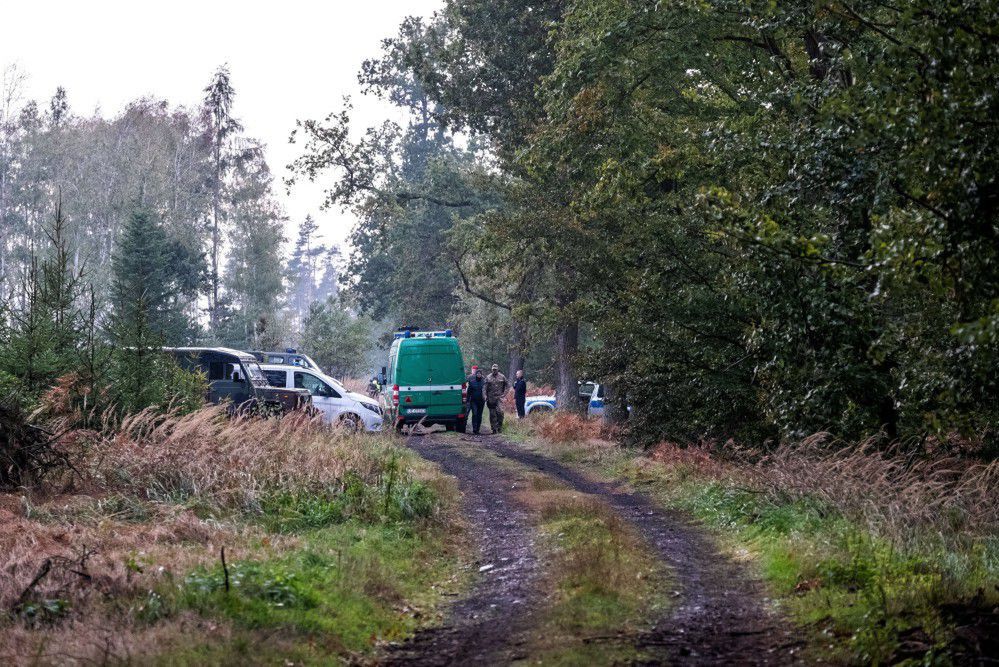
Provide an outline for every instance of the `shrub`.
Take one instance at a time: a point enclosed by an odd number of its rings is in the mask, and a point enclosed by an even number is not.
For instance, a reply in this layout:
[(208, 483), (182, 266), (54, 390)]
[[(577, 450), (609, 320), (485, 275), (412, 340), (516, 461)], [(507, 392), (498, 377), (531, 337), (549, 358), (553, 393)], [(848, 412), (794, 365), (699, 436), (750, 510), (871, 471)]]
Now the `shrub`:
[(545, 439), (555, 444), (565, 444), (585, 441), (599, 436), (599, 421), (591, 420), (577, 414), (559, 411), (537, 417), (537, 433)]

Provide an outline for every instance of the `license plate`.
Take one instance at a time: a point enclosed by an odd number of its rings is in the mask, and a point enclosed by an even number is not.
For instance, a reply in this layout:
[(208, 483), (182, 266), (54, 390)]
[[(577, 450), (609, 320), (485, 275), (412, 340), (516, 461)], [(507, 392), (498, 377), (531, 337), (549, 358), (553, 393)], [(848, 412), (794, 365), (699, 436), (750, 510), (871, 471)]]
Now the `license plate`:
[(428, 411), (424, 408), (410, 408), (406, 410), (408, 414), (424, 414)]

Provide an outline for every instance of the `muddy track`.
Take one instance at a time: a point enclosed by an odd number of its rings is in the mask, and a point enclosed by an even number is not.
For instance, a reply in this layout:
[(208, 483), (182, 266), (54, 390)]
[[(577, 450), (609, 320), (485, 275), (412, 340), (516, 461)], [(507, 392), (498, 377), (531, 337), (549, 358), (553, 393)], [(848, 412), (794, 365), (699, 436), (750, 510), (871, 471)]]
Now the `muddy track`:
[(461, 507), (480, 551), (476, 567), (481, 573), (471, 591), (450, 607), (443, 625), (420, 631), (410, 640), (391, 649), (379, 661), (381, 665), (420, 665), (506, 664), (523, 657), (517, 639), (538, 603), (539, 589), (537, 578), (539, 570), (535, 554), (535, 533), (530, 516), (515, 499), (517, 476), (500, 466), (492, 466), (465, 456), (454, 440), (429, 436), (409, 438), (409, 446), (426, 459), (438, 464), (444, 472), (456, 478), (462, 494)]
[(640, 493), (622, 491), (614, 485), (596, 482), (576, 471), (548, 458), (528, 451), (497, 436), (481, 438), (482, 447), (555, 478), (581, 492), (601, 497), (641, 534), (660, 557), (673, 571), (679, 591), (678, 604), (652, 630), (639, 636), (612, 638), (606, 640), (629, 641), (656, 658), (651, 663), (770, 665), (796, 664), (802, 661), (795, 655), (802, 644), (789, 624), (773, 611), (761, 582), (753, 577), (745, 567), (718, 553), (709, 536), (683, 515), (663, 509)]
[[(711, 538), (684, 515), (661, 508), (644, 495), (620, 489), (617, 485), (596, 482), (575, 470), (495, 436), (461, 439), (551, 477), (577, 490), (601, 498), (644, 537), (652, 549), (674, 573), (678, 598), (669, 613), (644, 634), (593, 638), (597, 641), (628, 642), (648, 656), (647, 664), (738, 665), (773, 665), (798, 664), (801, 644), (792, 627), (773, 610), (761, 582), (752, 576), (746, 567), (718, 553)], [(443, 626), (426, 629), (382, 658), (384, 664), (416, 665), (505, 664), (527, 657), (521, 647), (531, 614), (539, 609), (537, 578), (539, 574), (530, 515), (513, 498), (518, 476), (502, 465), (492, 465), (462, 453), (459, 441), (429, 435), (410, 439), (409, 446), (456, 478), (463, 495), (462, 506), (481, 551), (479, 566), (485, 569), (471, 592), (453, 605)]]

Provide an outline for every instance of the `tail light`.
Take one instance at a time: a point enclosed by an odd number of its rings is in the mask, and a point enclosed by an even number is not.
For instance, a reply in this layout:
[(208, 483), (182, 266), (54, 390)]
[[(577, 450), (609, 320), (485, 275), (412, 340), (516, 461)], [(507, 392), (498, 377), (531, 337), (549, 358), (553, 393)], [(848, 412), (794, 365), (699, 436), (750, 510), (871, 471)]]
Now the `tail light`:
[(392, 391), (392, 402), (395, 407), (399, 407), (399, 386), (394, 384)]
[(467, 382), (462, 384), (461, 388), (462, 392), (462, 401), (463, 403), (467, 402), (468, 396), (468, 386)]

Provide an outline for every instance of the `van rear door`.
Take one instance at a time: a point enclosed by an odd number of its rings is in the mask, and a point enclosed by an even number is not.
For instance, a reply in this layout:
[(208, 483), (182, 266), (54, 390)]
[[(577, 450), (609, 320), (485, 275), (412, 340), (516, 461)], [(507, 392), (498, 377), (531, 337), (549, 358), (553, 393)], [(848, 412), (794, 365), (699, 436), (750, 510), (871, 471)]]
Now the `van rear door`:
[(432, 375), (430, 350), (422, 341), (400, 345), (397, 363), (397, 371), (394, 381), (399, 388), (399, 415), (415, 421), (427, 415), (430, 407)]
[(464, 411), (462, 397), (462, 385), (465, 381), (463, 364), (459, 350), (456, 345), (439, 345), (431, 355), (432, 386), (430, 412), (432, 416), (437, 417), (454, 419)]

